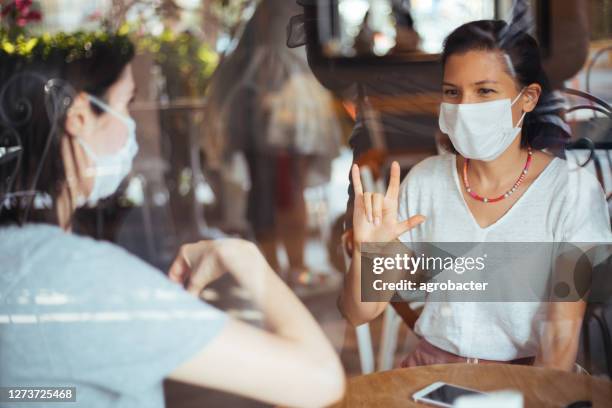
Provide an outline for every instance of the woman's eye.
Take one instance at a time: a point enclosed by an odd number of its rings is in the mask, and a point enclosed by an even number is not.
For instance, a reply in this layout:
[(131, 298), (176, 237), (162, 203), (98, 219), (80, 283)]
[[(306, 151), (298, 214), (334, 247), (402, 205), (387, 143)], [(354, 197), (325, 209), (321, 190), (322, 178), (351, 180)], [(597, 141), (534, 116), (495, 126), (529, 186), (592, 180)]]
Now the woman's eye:
[(446, 96), (454, 97), (455, 96), (458, 94), (456, 90), (451, 89), (447, 89), (443, 91), (443, 94)]
[(496, 91), (492, 89), (486, 88), (482, 88), (477, 92), (482, 95), (487, 95), (493, 93), (497, 92)]

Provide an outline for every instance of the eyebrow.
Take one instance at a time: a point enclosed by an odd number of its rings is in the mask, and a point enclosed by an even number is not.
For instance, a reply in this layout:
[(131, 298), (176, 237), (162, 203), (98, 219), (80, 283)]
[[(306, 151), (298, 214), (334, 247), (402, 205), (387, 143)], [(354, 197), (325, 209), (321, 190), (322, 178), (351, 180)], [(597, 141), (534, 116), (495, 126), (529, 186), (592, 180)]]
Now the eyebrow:
[[(496, 84), (500, 82), (492, 80), (482, 80), (474, 83), (471, 85), (480, 85), (488, 83), (492, 83)], [(447, 82), (443, 82), (443, 85), (455, 87), (459, 87), (458, 86), (452, 83)]]

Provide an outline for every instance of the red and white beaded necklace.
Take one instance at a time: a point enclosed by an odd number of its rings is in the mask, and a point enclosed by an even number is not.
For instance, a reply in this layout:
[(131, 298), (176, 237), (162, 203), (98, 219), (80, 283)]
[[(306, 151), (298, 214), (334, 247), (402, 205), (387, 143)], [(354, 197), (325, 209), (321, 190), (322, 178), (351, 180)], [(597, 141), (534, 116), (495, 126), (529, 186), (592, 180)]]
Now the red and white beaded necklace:
[(497, 197), (493, 198), (489, 198), (483, 197), (472, 191), (471, 187), (470, 187), (467, 175), (468, 167), (470, 159), (466, 158), (464, 163), (463, 170), (463, 180), (465, 188), (468, 194), (473, 198), (479, 201), (486, 203), (492, 203), (500, 201), (507, 198), (515, 192), (519, 186), (524, 180), (527, 174), (531, 164), (532, 160), (532, 152), (531, 148), (528, 148), (528, 155), (526, 163), (520, 176), (511, 189), (505, 193)]

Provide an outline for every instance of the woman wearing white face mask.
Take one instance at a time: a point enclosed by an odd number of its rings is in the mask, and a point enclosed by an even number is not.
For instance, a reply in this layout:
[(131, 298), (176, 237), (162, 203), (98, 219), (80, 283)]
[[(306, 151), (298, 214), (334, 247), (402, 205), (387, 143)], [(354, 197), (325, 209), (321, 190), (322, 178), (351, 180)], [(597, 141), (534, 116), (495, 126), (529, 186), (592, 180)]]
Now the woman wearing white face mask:
[[(136, 124), (132, 118), (116, 111), (100, 99), (92, 95), (85, 95), (91, 103), (118, 121), (120, 125), (116, 127), (118, 132), (106, 132), (104, 128), (101, 132), (126, 136), (121, 141), (121, 147), (114, 152), (96, 153), (95, 149), (81, 137), (76, 138), (92, 163), (85, 171), (85, 175), (94, 180), (90, 193), (86, 198), (80, 197), (80, 201), (84, 200), (88, 204), (94, 206), (99, 200), (110, 196), (118, 189), (123, 179), (130, 173), (133, 161), (138, 151), (138, 146), (136, 138)], [(113, 144), (97, 136), (96, 141), (104, 140), (104, 145)]]
[[(398, 164), (393, 163), (389, 190), (385, 196), (361, 191), (358, 167), (353, 167), (353, 182), (358, 195), (353, 216), (355, 253), (339, 304), (344, 315), (355, 325), (372, 320), (386, 308), (389, 301), (361, 302), (361, 264), (359, 244), (370, 242), (387, 242), (396, 239), (405, 242), (612, 242), (609, 214), (603, 192), (595, 177), (583, 169), (570, 171), (565, 161), (538, 150), (548, 146), (557, 147), (565, 142), (555, 135), (560, 127), (548, 126), (538, 121), (539, 101), (551, 92), (542, 68), (537, 42), (526, 33), (513, 33), (512, 38), (505, 38), (508, 26), (502, 21), (477, 21), (460, 26), (446, 39), (442, 60), (444, 66), (443, 95), (439, 120), (440, 128), (450, 139), (456, 153), (438, 156), (425, 160), (413, 168), (400, 187)], [(416, 349), (404, 362), (405, 366), (459, 362), (509, 362), (523, 364), (536, 364), (565, 369), (574, 366), (585, 302), (543, 303), (427, 302), (414, 329), (421, 339)], [(546, 271), (541, 271), (542, 279), (547, 280)], [(559, 116), (558, 125), (566, 127)]]
[[(71, 219), (78, 205), (93, 205), (113, 193), (130, 170), (137, 149), (134, 121), (129, 117), (128, 105), (135, 91), (131, 64), (133, 46), (125, 36), (80, 34), (37, 41), (28, 55), (6, 53), (5, 37), (0, 48), (0, 297), (0, 387), (72, 387), (75, 407), (160, 407), (164, 405), (162, 382), (166, 378), (209, 387), (276, 404), (295, 406), (324, 406), (340, 398), (344, 387), (344, 372), (332, 347), (312, 316), (277, 276), (253, 244), (239, 240), (223, 240), (184, 245), (169, 271), (169, 277), (118, 247), (71, 234)], [(270, 331), (260, 330), (235, 319), (197, 299), (203, 287), (226, 272), (231, 274), (261, 310)]]

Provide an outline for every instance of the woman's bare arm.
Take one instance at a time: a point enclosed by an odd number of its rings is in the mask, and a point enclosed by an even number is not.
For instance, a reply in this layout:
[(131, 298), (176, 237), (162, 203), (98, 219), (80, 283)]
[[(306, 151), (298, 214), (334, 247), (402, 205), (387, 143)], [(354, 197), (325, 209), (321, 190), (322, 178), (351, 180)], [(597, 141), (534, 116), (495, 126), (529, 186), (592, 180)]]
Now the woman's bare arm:
[(339, 301), (339, 308), (342, 315), (355, 327), (373, 320), (384, 311), (390, 300), (391, 299), (377, 302), (361, 302), (361, 253), (357, 246), (353, 251), (353, 255), (350, 267), (344, 278), (343, 289)]
[(389, 186), (385, 195), (376, 193), (364, 192), (360, 177), (359, 167), (354, 165), (352, 171), (353, 184), (355, 191), (355, 197), (353, 213), (353, 253), (352, 260), (349, 270), (345, 276), (343, 289), (339, 301), (339, 307), (341, 312), (350, 323), (356, 326), (370, 321), (377, 317), (385, 309), (391, 298), (383, 298), (377, 302), (363, 302), (361, 294), (361, 251), (360, 247), (362, 243), (381, 243), (390, 242), (397, 239), (400, 235), (425, 221), (424, 216), (416, 215), (407, 220), (398, 222), (398, 204), (400, 184), (400, 168), (398, 163), (394, 162), (391, 167), (391, 172)]
[(536, 357), (535, 365), (564, 370), (568, 371), (572, 370), (575, 364), (579, 343), (581, 327), (586, 305), (585, 301), (578, 301), (576, 302), (555, 302), (549, 303), (548, 314), (547, 318), (541, 330), (542, 335), (540, 341), (538, 353)]
[[(199, 353), (172, 373), (171, 379), (214, 388), (275, 404), (310, 407), (328, 405), (340, 399), (344, 391), (345, 382), (343, 369), (333, 347), (310, 313), (270, 267), (253, 244), (235, 240), (225, 242), (215, 242), (215, 257), (222, 260), (222, 265), (210, 265), (213, 258), (209, 250), (203, 262), (209, 263), (200, 273), (205, 278), (199, 278), (197, 269), (188, 286), (194, 294), (209, 282), (210, 272), (225, 268), (251, 296), (253, 302), (263, 313), (270, 332), (265, 331), (232, 319), (219, 335)], [(182, 274), (174, 268), (174, 276)]]

